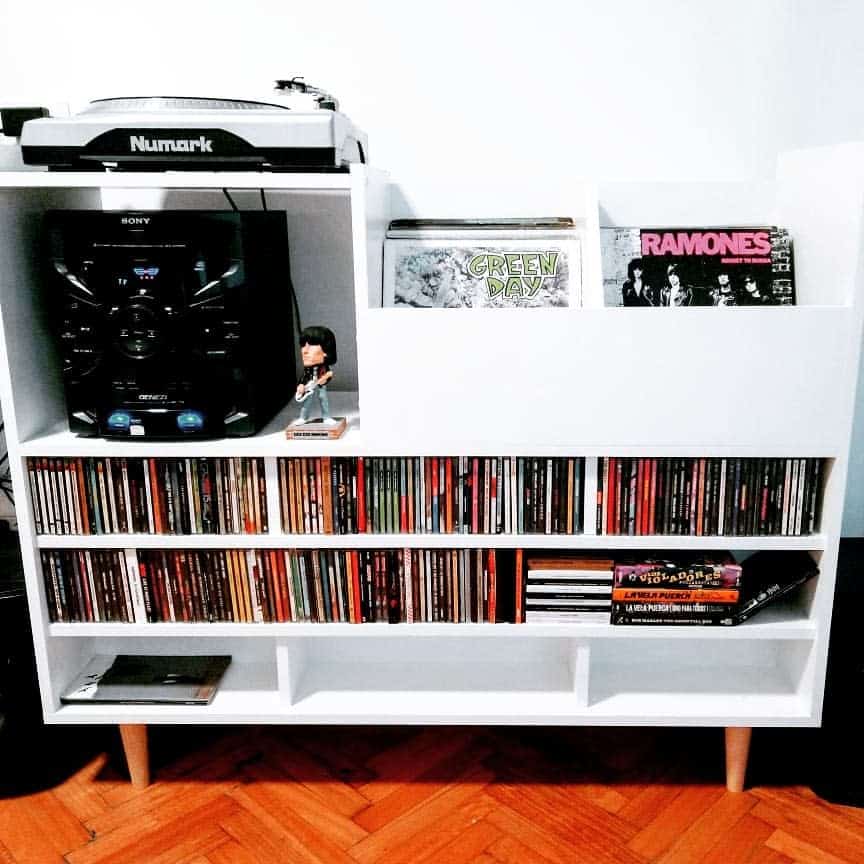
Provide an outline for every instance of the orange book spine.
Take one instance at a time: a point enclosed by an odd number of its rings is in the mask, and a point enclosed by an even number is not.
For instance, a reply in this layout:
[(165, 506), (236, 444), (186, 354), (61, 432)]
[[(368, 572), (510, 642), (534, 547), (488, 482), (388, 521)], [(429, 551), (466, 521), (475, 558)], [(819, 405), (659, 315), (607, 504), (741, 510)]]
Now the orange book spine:
[(281, 623), (288, 621), (287, 612), (287, 607), (284, 595), (284, 588), (279, 566), (279, 556), (276, 550), (270, 550), (261, 553), (268, 556), (270, 580), (274, 601), (274, 609), (277, 621)]
[(625, 602), (697, 603), (709, 602), (734, 604), (738, 602), (740, 596), (738, 589), (708, 589), (704, 588), (690, 589), (652, 589), (616, 587), (612, 593), (612, 601)]
[(496, 557), (494, 548), (488, 551), (488, 570), (489, 574), (488, 593), (488, 607), (489, 623), (496, 623), (497, 601), (497, 590)]
[(242, 593), (243, 607), (243, 620), (250, 623), (254, 621), (254, 617), (252, 609), (253, 599), (250, 591), (250, 587), (246, 556), (243, 551), (235, 551), (237, 568), (236, 571), (239, 575), (240, 589)]
[(353, 623), (361, 623), (362, 618), (361, 613), (360, 567), (359, 553), (356, 549), (349, 552), (351, 564), (351, 590), (353, 597)]
[(323, 530), (325, 534), (334, 534), (332, 483), (332, 465), (330, 457), (326, 456), (320, 458), (320, 470), (319, 472), (321, 505), (323, 510)]

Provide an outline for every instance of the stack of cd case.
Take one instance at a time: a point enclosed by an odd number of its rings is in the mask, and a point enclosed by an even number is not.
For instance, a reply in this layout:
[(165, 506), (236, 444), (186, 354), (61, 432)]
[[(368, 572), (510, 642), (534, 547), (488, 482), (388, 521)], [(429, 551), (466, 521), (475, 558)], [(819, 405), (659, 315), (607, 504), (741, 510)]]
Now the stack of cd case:
[(401, 219), (390, 222), (384, 247), (383, 306), (420, 308), (539, 308), (580, 306), (582, 290), (582, 230), (569, 218), (553, 217), (530, 219), (440, 220)]
[(614, 563), (611, 559), (569, 556), (549, 558), (531, 558), (527, 559), (525, 618), (525, 623), (568, 623), (575, 622), (610, 623), (614, 569)]

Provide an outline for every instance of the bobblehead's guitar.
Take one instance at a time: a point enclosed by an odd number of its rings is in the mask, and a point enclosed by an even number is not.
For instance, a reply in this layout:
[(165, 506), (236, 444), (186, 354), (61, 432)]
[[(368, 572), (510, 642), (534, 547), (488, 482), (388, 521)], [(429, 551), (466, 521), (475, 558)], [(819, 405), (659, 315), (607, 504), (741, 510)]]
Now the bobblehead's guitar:
[(318, 378), (313, 378), (309, 383), (305, 384), (303, 392), (295, 395), (295, 402), (300, 403), (306, 401), (319, 386), (323, 386)]

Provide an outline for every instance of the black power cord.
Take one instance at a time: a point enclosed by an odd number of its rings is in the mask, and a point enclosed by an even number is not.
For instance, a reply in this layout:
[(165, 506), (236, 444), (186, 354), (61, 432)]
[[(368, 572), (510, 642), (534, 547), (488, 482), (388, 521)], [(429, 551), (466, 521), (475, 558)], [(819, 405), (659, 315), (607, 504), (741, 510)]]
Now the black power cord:
[[(297, 296), (289, 272), (288, 281), (290, 294), (296, 325), (298, 338), (303, 329), (301, 319)], [(222, 191), (229, 202), (234, 212), (239, 212), (239, 209), (227, 188), (223, 187)], [(266, 196), (263, 186), (259, 191), (262, 208), (264, 211), (268, 211)]]

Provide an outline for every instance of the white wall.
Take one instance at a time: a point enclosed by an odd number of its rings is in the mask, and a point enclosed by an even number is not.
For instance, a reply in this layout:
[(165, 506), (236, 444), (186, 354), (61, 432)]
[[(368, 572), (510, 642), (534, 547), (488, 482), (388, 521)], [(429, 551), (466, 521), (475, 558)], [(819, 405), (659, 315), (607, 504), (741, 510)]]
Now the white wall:
[(104, 96), (183, 92), (227, 94), (244, 87), (267, 91), (273, 78), (300, 75), (335, 92), (349, 115), (369, 133), (372, 159), (401, 179), (458, 164), (466, 170), (523, 167), (537, 176), (556, 176), (561, 169), (653, 178), (676, 176), (736, 177), (768, 167), (777, 61), (786, 47), (790, 4), (777, 0), (725, 2), (722, 15), (706, 13), (707, 6), (687, 0), (586, 2), (441, 0), (423, 4), (406, 0), (331, 0), (325, 3), (248, 0), (244, 2), (129, 2), (46, 3), (3, 0), (4, 19), (0, 24), (0, 97), (82, 100)]
[[(495, 175), (516, 171), (538, 182), (554, 182), (561, 172), (612, 179), (732, 179), (770, 177), (778, 148), (864, 137), (860, 92), (864, 70), (857, 39), (864, 30), (864, 4), (837, 0), (727, 0), (721, 5), (689, 0), (598, 0), (502, 2), (380, 0), (320, 3), (255, 0), (224, 2), (127, 2), (47, 3), (0, 0), (0, 104), (30, 101), (79, 105), (89, 99), (114, 95), (171, 94), (229, 95), (266, 92), (275, 78), (300, 74), (337, 94), (345, 111), (369, 134), (371, 160), (405, 183), (478, 171)], [(846, 533), (864, 535), (864, 498), (853, 491), (847, 511)], [(864, 430), (856, 444), (854, 486), (864, 485)]]
[[(801, 147), (864, 139), (864, 99), (861, 94), (864, 83), (864, 52), (860, 46), (864, 28), (864, 5), (858, 0), (831, 0), (825, 3), (797, 1), (790, 22), (790, 47), (785, 60), (790, 85), (781, 89), (776, 110), (776, 133), (778, 142), (785, 147)], [(859, 369), (857, 400), (842, 530), (844, 536), (864, 536), (864, 362)]]

